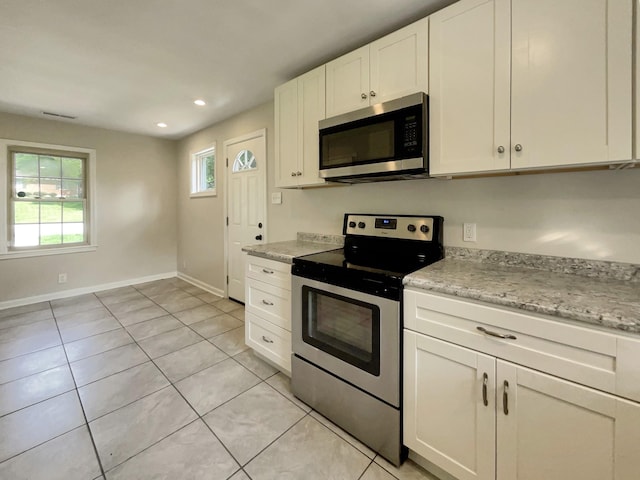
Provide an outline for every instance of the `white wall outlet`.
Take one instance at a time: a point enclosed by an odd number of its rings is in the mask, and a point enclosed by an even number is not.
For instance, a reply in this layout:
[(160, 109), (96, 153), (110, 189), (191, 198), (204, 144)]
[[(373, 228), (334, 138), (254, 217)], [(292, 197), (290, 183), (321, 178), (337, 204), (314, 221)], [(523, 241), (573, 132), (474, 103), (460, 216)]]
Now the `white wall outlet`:
[(463, 226), (463, 241), (468, 242), (475, 242), (477, 238), (476, 237), (476, 224), (474, 223), (464, 223)]
[(67, 281), (67, 274), (65, 273), (60, 273), (58, 276), (58, 283), (61, 284), (66, 283)]
[(282, 204), (282, 192), (272, 192), (271, 195), (271, 203), (274, 204)]

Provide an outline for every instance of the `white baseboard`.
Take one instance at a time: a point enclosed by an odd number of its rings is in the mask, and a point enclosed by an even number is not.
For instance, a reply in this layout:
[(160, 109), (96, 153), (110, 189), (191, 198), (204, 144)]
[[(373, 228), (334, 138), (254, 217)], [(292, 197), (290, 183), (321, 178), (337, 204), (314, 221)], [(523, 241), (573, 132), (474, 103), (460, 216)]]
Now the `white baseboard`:
[(39, 302), (59, 299), (116, 288), (128, 286), (141, 283), (176, 277), (178, 272), (169, 272), (115, 282), (105, 284), (101, 284), (73, 289), (55, 292), (47, 294), (0, 302), (0, 310)]
[(224, 290), (214, 287), (208, 284), (181, 272), (177, 272), (177, 276), (181, 279), (213, 294), (224, 298), (225, 294)]

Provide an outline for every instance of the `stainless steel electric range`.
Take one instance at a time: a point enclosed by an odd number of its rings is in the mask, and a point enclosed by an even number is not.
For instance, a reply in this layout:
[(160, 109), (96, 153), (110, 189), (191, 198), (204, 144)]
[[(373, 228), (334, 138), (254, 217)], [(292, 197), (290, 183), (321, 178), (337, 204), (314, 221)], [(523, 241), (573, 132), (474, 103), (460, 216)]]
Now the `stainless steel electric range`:
[(443, 258), (442, 230), (444, 218), (436, 216), (345, 214), (343, 228), (345, 247), (341, 249), (296, 258), (293, 262), (292, 315), (292, 390), (296, 396), (396, 465), (400, 465), (407, 453), (402, 444), (401, 388), (402, 330), (402, 277)]

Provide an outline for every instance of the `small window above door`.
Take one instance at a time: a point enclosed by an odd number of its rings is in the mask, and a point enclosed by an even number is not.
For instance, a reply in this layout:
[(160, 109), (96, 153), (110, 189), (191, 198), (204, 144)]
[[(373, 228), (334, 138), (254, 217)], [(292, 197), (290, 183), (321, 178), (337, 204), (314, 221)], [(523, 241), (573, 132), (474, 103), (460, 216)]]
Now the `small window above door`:
[(233, 164), (232, 171), (234, 173), (236, 173), (249, 170), (253, 170), (257, 168), (257, 164), (256, 159), (253, 153), (249, 150), (246, 149), (239, 152), (236, 157)]

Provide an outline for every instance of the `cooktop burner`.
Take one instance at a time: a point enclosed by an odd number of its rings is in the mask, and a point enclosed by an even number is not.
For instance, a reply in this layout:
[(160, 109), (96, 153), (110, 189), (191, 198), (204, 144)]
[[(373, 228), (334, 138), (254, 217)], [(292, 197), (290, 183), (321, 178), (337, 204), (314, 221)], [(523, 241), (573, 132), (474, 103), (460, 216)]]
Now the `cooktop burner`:
[(436, 216), (413, 216), (391, 215), (345, 214), (343, 230), (345, 237), (345, 248), (294, 258), (292, 274), (389, 298), (398, 298), (401, 294), (403, 277), (443, 258), (442, 232), (443, 218)]

